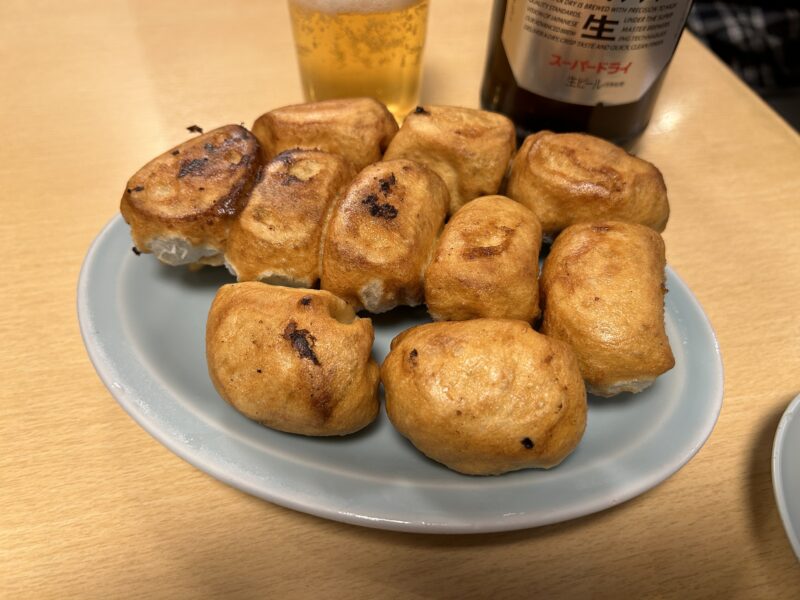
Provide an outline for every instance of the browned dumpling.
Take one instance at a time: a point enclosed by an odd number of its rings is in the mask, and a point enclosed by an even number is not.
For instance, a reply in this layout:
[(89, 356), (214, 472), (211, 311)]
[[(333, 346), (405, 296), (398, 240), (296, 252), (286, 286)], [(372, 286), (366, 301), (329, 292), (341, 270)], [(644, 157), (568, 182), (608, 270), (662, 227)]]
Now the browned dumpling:
[(381, 377), (386, 393), (386, 410), (393, 425), (425, 455), (462, 474), (487, 475), (533, 467), (549, 468), (558, 464), (576, 448), (584, 432), (587, 414), (586, 393), (575, 356), (567, 344), (540, 334), (523, 321), (488, 319), (432, 323), (408, 329), (393, 340), (391, 351), (381, 367)]
[(221, 265), (231, 223), (237, 218), (255, 182), (261, 163), (258, 143), (252, 134), (238, 125), (228, 125), (191, 139), (152, 160), (131, 177), (121, 200), (120, 211), (130, 227), (136, 250), (143, 252), (152, 252), (160, 261), (172, 265), (179, 265), (196, 263)]
[(358, 170), (379, 160), (398, 129), (397, 122), (385, 106), (372, 98), (353, 98), (320, 101), (283, 107), (271, 111), (259, 117), (253, 125), (253, 132), (261, 144), (265, 160), (269, 160), (284, 151), (295, 148), (316, 149), (341, 155)]
[(519, 319), (532, 322), (539, 314), (538, 289), (538, 257), (542, 239), (541, 228), (535, 215), (522, 205), (502, 196), (486, 196), (474, 200), (459, 209), (445, 227), (436, 246), (432, 260), (425, 273), (425, 300), (432, 317), (437, 320), (462, 320), (486, 317)]
[(287, 432), (315, 436), (344, 435), (361, 429), (374, 420), (378, 411), (377, 397), (379, 368), (370, 355), (373, 341), (373, 329), (370, 319), (358, 318), (347, 303), (327, 292), (271, 286), (260, 282), (246, 282), (222, 286), (211, 305), (206, 332), (206, 354), (210, 377), (219, 394), (242, 414), (269, 427)]
[(644, 224), (659, 232), (664, 231), (669, 215), (669, 206), (663, 177), (655, 166), (602, 139), (583, 134), (573, 133), (557, 134), (546, 130), (527, 137), (512, 163), (506, 194), (531, 209), (539, 218), (546, 238), (551, 239), (570, 224), (608, 219)]
[(430, 259), (434, 244), (444, 222), (448, 200), (447, 189), (439, 177), (424, 166), (406, 159), (376, 163), (366, 168), (357, 175), (330, 219), (323, 249), (321, 287), (346, 300), (357, 309), (365, 308), (372, 313), (384, 312), (400, 305), (417, 305), (423, 302), (423, 273)]
[(563, 340), (575, 350), (589, 392), (602, 396), (612, 396), (622, 392), (638, 392), (651, 385), (658, 376), (672, 368), (675, 363), (664, 325), (665, 265), (665, 249), (661, 235), (646, 226), (621, 222), (602, 221), (570, 226), (558, 236), (544, 264), (541, 281), (544, 315), (541, 331), (547, 335)]
[(355, 174), (351, 166), (340, 156), (319, 151), (294, 149), (283, 152), (271, 161), (266, 167), (261, 180), (254, 189), (247, 205), (231, 229), (225, 256), (226, 264), (239, 281), (260, 280), (270, 283), (300, 287), (313, 287), (320, 277), (322, 233), (331, 212)]
[(478, 197), (498, 193), (516, 146), (515, 130), (512, 122), (506, 116), (486, 111), (458, 107), (425, 105), (418, 108), (407, 116), (399, 132), (392, 141), (384, 156), (385, 160), (404, 158), (420, 162), (435, 171), (446, 183), (450, 196), (448, 214), (454, 214), (461, 206)]

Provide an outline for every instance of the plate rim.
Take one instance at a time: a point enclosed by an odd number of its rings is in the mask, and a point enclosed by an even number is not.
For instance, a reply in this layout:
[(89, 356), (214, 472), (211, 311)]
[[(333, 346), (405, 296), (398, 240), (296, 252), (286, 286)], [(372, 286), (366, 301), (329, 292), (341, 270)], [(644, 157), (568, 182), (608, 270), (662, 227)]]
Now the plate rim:
[(134, 421), (152, 437), (182, 459), (201, 471), (230, 486), (275, 504), (326, 519), (373, 528), (407, 532), (457, 534), (501, 532), (537, 527), (570, 520), (609, 509), (655, 488), (683, 468), (703, 447), (713, 432), (721, 412), (724, 396), (724, 366), (716, 333), (710, 320), (692, 291), (668, 264), (666, 270), (672, 274), (692, 309), (702, 317), (713, 345), (713, 363), (718, 376), (713, 377), (705, 401), (713, 404), (702, 423), (701, 432), (687, 452), (678, 460), (665, 465), (660, 469), (628, 486), (610, 500), (578, 503), (570, 509), (544, 516), (525, 513), (506, 515), (499, 513), (478, 521), (462, 522), (405, 520), (371, 516), (307, 501), (284, 494), (266, 491), (254, 482), (228, 472), (220, 465), (206, 459), (196, 450), (177, 439), (152, 416), (144, 413), (138, 408), (135, 398), (142, 394), (137, 390), (122, 387), (114, 381), (119, 369), (106, 355), (99, 340), (94, 339), (92, 329), (93, 317), (90, 308), (90, 272), (102, 244), (123, 219), (118, 213), (111, 218), (92, 241), (80, 269), (77, 288), (77, 309), (80, 333), (91, 362), (105, 387), (116, 401)]
[(798, 394), (789, 404), (782, 414), (774, 438), (771, 462), (772, 471), (773, 491), (783, 527), (796, 558), (800, 562), (800, 533), (793, 528), (791, 523), (786, 495), (783, 483), (783, 470), (781, 464), (781, 459), (783, 455), (783, 449), (790, 423), (795, 419), (800, 411), (800, 394)]

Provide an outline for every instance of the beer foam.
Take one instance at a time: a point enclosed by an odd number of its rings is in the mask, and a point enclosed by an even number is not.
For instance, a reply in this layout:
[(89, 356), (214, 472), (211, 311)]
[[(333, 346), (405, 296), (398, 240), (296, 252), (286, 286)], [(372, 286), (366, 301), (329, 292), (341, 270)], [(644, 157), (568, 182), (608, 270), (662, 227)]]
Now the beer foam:
[(423, 0), (290, 0), (290, 3), (303, 8), (320, 12), (331, 13), (371, 13), (397, 11), (415, 4), (421, 4)]

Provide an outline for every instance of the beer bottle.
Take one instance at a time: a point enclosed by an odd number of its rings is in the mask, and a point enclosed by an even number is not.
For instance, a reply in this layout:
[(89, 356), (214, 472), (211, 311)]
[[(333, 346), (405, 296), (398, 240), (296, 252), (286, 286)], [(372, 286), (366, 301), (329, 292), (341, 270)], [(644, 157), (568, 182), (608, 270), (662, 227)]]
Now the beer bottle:
[(621, 144), (629, 141), (645, 130), (668, 65), (676, 47), (691, 5), (690, 0), (495, 0), (491, 23), (488, 53), (481, 93), (481, 104), (485, 109), (504, 113), (516, 122), (518, 137), (543, 129), (558, 131), (584, 131)]

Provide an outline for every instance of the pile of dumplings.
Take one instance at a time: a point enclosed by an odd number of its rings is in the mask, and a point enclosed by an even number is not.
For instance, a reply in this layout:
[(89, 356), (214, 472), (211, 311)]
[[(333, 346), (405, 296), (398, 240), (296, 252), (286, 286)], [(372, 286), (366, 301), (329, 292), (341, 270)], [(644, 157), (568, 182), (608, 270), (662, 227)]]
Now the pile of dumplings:
[[(238, 281), (221, 287), (212, 303), (205, 332), (209, 377), (221, 396), (245, 416), (277, 430), (312, 436), (346, 435), (364, 428), (379, 415), (378, 386), (384, 384), (387, 413), (393, 425), (425, 455), (463, 474), (484, 475), (556, 466), (577, 447), (587, 424), (587, 391), (602, 396), (641, 391), (675, 364), (664, 326), (665, 252), (661, 235), (670, 213), (663, 178), (654, 166), (605, 141), (585, 135), (539, 132), (527, 138), (517, 152), (514, 125), (505, 117), (491, 112), (447, 106), (418, 106), (399, 127), (385, 106), (369, 98), (313, 102), (276, 109), (257, 118), (251, 130), (231, 124), (197, 136), (154, 159), (130, 178), (121, 201), (121, 213), (130, 227), (136, 253), (151, 253), (168, 265), (225, 265)], [(381, 367), (370, 357), (374, 336), (371, 319), (357, 315), (425, 303), (434, 321), (400, 333)], [(552, 244), (539, 277), (539, 256), (543, 242)]]

